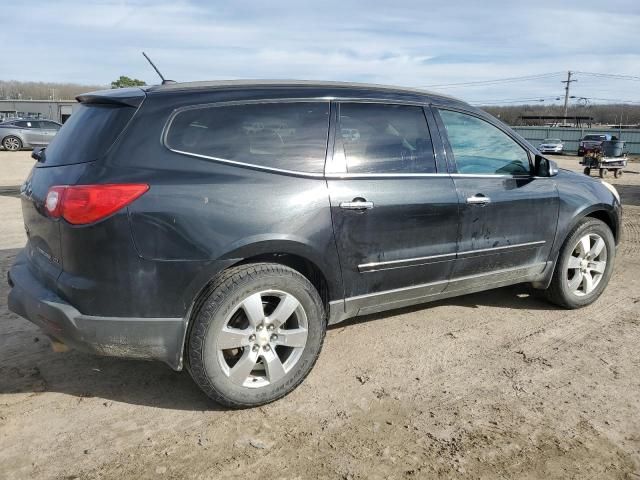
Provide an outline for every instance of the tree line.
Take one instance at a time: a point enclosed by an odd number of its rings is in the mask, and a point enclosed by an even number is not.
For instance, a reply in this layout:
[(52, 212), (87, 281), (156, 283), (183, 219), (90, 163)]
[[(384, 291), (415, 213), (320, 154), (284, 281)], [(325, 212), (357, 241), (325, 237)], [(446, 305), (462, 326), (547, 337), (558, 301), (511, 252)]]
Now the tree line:
[(0, 99), (5, 100), (71, 100), (80, 94), (92, 91), (114, 88), (141, 86), (145, 85), (145, 81), (125, 76), (121, 76), (109, 85), (92, 85), (69, 83), (37, 82), (27, 82), (10, 80), (8, 81), (0, 80)]
[[(145, 85), (145, 81), (125, 76), (121, 76), (109, 85), (89, 85), (69, 83), (5, 81), (0, 80), (0, 99), (13, 100), (70, 100), (83, 93), (111, 88), (119, 88)], [(580, 116), (593, 117), (593, 123), (635, 125), (640, 124), (640, 105), (628, 104), (586, 104), (588, 105), (573, 106), (569, 109), (568, 116)], [(510, 125), (523, 125), (522, 116), (550, 115), (557, 116), (562, 116), (564, 112), (562, 105), (513, 105), (511, 106), (487, 106), (479, 107)], [(527, 125), (543, 125), (545, 120), (526, 120)]]
[(78, 95), (91, 91), (104, 89), (110, 87), (103, 85), (84, 85), (72, 83), (30, 82), (15, 81), (11, 80), (7, 81), (0, 80), (0, 99), (7, 100), (66, 100), (73, 99)]
[[(584, 106), (576, 106), (569, 108), (567, 115), (572, 116), (592, 117), (595, 124), (607, 124), (640, 125), (640, 105), (628, 104), (602, 104), (594, 105), (588, 104)], [(510, 125), (544, 125), (549, 120), (522, 120), (521, 116), (538, 116), (543, 115), (564, 116), (564, 108), (560, 105), (514, 105), (510, 106), (485, 106), (479, 107)], [(582, 121), (583, 124), (589, 123)]]

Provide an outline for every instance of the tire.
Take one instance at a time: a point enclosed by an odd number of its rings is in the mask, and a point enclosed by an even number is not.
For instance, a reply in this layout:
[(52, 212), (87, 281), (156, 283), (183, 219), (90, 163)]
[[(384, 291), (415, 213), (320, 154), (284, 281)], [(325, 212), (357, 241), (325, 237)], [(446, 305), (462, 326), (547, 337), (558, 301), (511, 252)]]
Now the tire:
[(608, 170), (604, 168), (600, 168), (599, 170), (599, 174), (600, 178), (604, 178), (607, 177), (608, 173)]
[(2, 140), (2, 144), (5, 150), (10, 151), (18, 151), (22, 149), (23, 145), (22, 141), (17, 136), (9, 135)]
[[(553, 303), (565, 308), (572, 309), (584, 307), (594, 302), (602, 293), (606, 287), (612, 274), (615, 257), (615, 243), (613, 235), (609, 227), (603, 221), (585, 216), (573, 229), (565, 241), (560, 252), (550, 286), (546, 291), (547, 298)], [(589, 250), (585, 250), (586, 244), (582, 244), (583, 239), (589, 237)], [(586, 278), (587, 272), (591, 280), (591, 286)], [(589, 253), (590, 260), (584, 255), (585, 251)], [(581, 263), (584, 258), (586, 263)], [(583, 265), (586, 272), (582, 270)]]
[(323, 303), (317, 291), (307, 278), (289, 267), (271, 263), (257, 263), (233, 267), (224, 272), (214, 281), (204, 302), (195, 316), (189, 333), (187, 357), (192, 378), (207, 395), (218, 403), (231, 408), (253, 407), (272, 402), (284, 396), (296, 388), (310, 372), (321, 351), (326, 329), (326, 319)]
[(590, 176), (591, 169), (589, 167), (585, 167), (583, 171), (584, 174), (588, 176)]
[(616, 169), (614, 172), (614, 177), (617, 178), (621, 177), (623, 174), (623, 170), (621, 169)]

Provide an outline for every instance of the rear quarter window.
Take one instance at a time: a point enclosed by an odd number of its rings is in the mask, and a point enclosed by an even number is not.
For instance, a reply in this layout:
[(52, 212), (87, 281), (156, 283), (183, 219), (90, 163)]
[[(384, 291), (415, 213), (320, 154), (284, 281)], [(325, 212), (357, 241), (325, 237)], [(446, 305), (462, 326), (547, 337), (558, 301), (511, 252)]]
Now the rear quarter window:
[(136, 111), (136, 108), (128, 106), (104, 104), (83, 104), (75, 111), (60, 129), (45, 151), (45, 162), (37, 166), (56, 166), (82, 163), (96, 160), (105, 154), (123, 130)]
[(196, 107), (178, 111), (170, 123), (165, 139), (167, 147), (180, 153), (194, 154), (218, 160), (228, 160), (263, 167), (311, 173), (323, 173), (327, 142), (329, 114), (329, 104), (320, 102), (284, 102), (282, 103), (261, 103), (237, 105)]

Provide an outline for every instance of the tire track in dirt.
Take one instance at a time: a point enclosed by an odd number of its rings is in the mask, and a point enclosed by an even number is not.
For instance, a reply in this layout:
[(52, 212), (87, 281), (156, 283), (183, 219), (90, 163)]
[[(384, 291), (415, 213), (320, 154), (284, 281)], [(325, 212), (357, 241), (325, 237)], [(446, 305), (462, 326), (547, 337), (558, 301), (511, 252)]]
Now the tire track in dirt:
[(637, 258), (640, 257), (640, 219), (637, 215), (633, 215), (631, 219), (626, 219), (623, 223), (623, 233), (622, 242), (618, 252), (619, 255), (633, 257)]

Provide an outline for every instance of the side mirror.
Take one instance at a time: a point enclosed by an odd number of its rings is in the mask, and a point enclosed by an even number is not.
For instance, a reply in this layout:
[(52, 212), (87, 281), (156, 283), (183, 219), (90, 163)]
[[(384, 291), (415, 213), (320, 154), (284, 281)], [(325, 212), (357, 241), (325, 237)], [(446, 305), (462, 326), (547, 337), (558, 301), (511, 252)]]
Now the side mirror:
[(35, 160), (41, 163), (44, 159), (44, 153), (45, 147), (37, 147), (35, 148), (34, 148), (31, 154), (31, 157)]
[(548, 159), (540, 155), (536, 155), (535, 160), (535, 175), (542, 177), (552, 177), (558, 175), (558, 166), (556, 162)]

